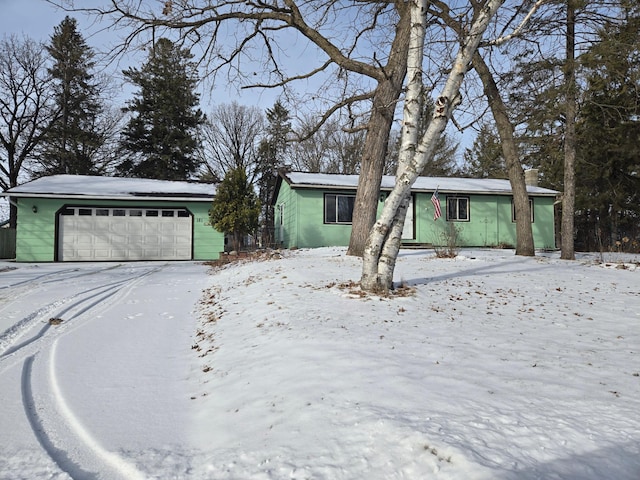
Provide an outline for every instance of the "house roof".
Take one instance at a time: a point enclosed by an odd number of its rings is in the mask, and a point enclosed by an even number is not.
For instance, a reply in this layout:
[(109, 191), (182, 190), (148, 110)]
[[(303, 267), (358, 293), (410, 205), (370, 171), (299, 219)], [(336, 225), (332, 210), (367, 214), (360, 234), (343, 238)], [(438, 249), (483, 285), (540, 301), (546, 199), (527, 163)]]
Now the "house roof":
[(216, 189), (214, 184), (149, 179), (72, 175), (54, 175), (40, 178), (10, 189), (3, 193), (4, 196), (19, 197), (62, 198), (115, 199), (137, 199), (148, 198), (168, 200), (212, 201), (215, 194)]
[[(509, 180), (501, 179), (482, 179), (451, 177), (418, 177), (412, 187), (412, 192), (434, 192), (437, 188), (440, 193), (471, 194), (485, 194), (512, 195), (512, 190)], [(292, 188), (306, 188), (345, 189), (352, 190), (357, 188), (359, 175), (322, 174), (316, 173), (290, 172), (280, 174)], [(540, 187), (527, 185), (527, 190), (530, 195), (545, 196), (557, 196), (560, 192)], [(383, 176), (381, 184), (381, 190), (391, 190), (395, 183), (395, 176)]]

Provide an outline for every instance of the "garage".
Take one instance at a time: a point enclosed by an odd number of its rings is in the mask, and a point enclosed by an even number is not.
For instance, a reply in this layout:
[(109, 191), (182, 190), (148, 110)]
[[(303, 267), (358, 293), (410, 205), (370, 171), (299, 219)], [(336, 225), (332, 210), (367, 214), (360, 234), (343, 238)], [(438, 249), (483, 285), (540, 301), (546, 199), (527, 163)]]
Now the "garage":
[(150, 260), (190, 260), (192, 256), (191, 248), (192, 242), (192, 216), (187, 209), (153, 208), (112, 208), (80, 206), (63, 208), (59, 213), (58, 244), (58, 260), (63, 261), (105, 261)]
[(16, 262), (152, 261), (216, 260), (224, 250), (224, 233), (216, 231), (209, 222), (209, 215), (216, 189), (215, 184), (193, 181), (173, 181), (149, 179), (72, 175), (53, 175), (32, 180), (2, 193), (17, 209), (16, 250)]

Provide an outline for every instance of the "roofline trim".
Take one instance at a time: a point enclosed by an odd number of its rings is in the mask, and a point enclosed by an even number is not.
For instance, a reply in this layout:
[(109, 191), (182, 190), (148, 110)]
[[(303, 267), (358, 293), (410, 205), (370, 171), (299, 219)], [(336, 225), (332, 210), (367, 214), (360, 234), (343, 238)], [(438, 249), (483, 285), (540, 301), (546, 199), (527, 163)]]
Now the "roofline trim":
[[(356, 191), (358, 186), (318, 184), (312, 184), (287, 182), (292, 189), (300, 188), (298, 189), (346, 190)], [(454, 194), (477, 195), (498, 195), (513, 196), (513, 191), (495, 190), (484, 190), (480, 191), (476, 190), (451, 190), (438, 188), (438, 192), (441, 194)], [(561, 193), (535, 192), (526, 191), (530, 194), (528, 195), (535, 196), (556, 197)], [(412, 188), (411, 193), (433, 193), (436, 189), (424, 189)], [(381, 187), (379, 191), (387, 192), (391, 192), (393, 188), (385, 187)], [(540, 187), (532, 187), (536, 188)]]
[(116, 195), (97, 195), (65, 194), (54, 194), (38, 193), (16, 192), (12, 193), (6, 192), (1, 192), (0, 196), (15, 198), (44, 198), (53, 199), (94, 200), (133, 200), (140, 201), (144, 200), (167, 201), (178, 201), (207, 202), (212, 202), (215, 196), (167, 196), (161, 195), (155, 196), (147, 194), (134, 194), (118, 196)]

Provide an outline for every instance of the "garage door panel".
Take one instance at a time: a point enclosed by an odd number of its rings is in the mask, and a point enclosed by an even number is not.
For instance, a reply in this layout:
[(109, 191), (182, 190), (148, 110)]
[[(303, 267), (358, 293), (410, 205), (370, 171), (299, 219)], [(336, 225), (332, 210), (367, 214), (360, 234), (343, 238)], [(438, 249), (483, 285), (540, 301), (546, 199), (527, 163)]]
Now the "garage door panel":
[(96, 260), (110, 260), (111, 258), (111, 250), (107, 249), (102, 249), (98, 248), (93, 250), (93, 254)]
[(160, 245), (160, 238), (156, 235), (145, 235), (143, 238), (143, 243), (148, 246), (156, 246)]
[(69, 207), (60, 216), (58, 236), (59, 260), (68, 261), (116, 260), (190, 260), (192, 255), (192, 218), (186, 209), (107, 209), (103, 207)]

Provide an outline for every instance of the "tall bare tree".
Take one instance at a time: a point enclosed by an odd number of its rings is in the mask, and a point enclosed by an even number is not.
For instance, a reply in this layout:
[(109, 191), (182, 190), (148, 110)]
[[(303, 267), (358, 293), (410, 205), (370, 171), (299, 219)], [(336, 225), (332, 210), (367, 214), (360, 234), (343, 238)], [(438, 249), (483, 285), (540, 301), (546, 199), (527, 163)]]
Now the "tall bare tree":
[(565, 121), (564, 158), (564, 192), (562, 202), (561, 247), (561, 258), (567, 260), (575, 260), (574, 243), (575, 188), (576, 139), (577, 89), (575, 74), (575, 57), (576, 41), (575, 37), (577, 0), (567, 0), (566, 11), (566, 46), (565, 50), (566, 54), (564, 70), (565, 105)]
[(353, 132), (347, 132), (342, 129), (338, 121), (331, 119), (323, 124), (313, 135), (304, 135), (315, 128), (316, 118), (306, 118), (299, 129), (303, 137), (309, 137), (297, 142), (292, 142), (292, 169), (301, 171), (344, 174), (358, 174), (360, 167), (360, 161), (362, 157), (362, 151), (365, 139), (365, 132), (360, 130)]
[[(562, 214), (560, 226), (561, 237), (560, 242), (562, 259), (574, 259), (574, 248), (576, 204), (576, 165), (580, 164), (577, 145), (576, 122), (580, 115), (582, 88), (588, 83), (581, 78), (583, 54), (598, 40), (597, 32), (617, 23), (631, 5), (638, 3), (625, 0), (549, 0), (545, 15), (539, 19), (537, 36), (531, 39), (528, 48), (521, 51), (515, 75), (519, 78), (519, 83), (512, 86), (508, 103), (518, 110), (521, 129), (520, 136), (526, 163), (540, 169), (545, 186), (562, 191)], [(546, 48), (539, 48), (542, 42)]]
[[(0, 186), (5, 190), (17, 185), (28, 161), (32, 159), (35, 150), (43, 136), (57, 116), (49, 90), (51, 79), (47, 72), (47, 56), (45, 46), (30, 39), (13, 36), (3, 38), (0, 44)], [(15, 228), (17, 211), (15, 205), (11, 204), (10, 211), (10, 226)]]
[(502, 150), (513, 195), (516, 225), (516, 255), (529, 256), (534, 256), (535, 252), (529, 200), (523, 167), (521, 163), (519, 149), (514, 134), (514, 127), (511, 121), (507, 106), (503, 100), (497, 84), (489, 67), (480, 54), (476, 51), (472, 64), (483, 84), (484, 91), (491, 109), (500, 138)]
[[(513, 194), (516, 223), (516, 255), (531, 256), (535, 255), (535, 250), (532, 226), (530, 220), (531, 216), (529, 198), (518, 144), (514, 133), (515, 127), (508, 107), (504, 99), (495, 74), (485, 57), (491, 57), (491, 49), (498, 47), (503, 43), (518, 37), (526, 37), (533, 36), (531, 31), (526, 31), (525, 27), (530, 23), (530, 16), (547, 0), (539, 0), (533, 3), (533, 7), (511, 34), (503, 36), (496, 40), (486, 42), (483, 49), (478, 49), (473, 56), (472, 65), (474, 71), (480, 79), (489, 108), (493, 116), (497, 131), (499, 135), (501, 148)], [(439, 0), (432, 0), (442, 13), (438, 16), (462, 39), (465, 34), (465, 20), (451, 14), (447, 5)], [(473, 7), (476, 11), (481, 8), (481, 4), (473, 3)]]
[(222, 104), (215, 106), (203, 128), (203, 141), (205, 153), (205, 168), (210, 176), (220, 179), (224, 178), (229, 171), (240, 168), (246, 172), (249, 183), (253, 183), (257, 174), (260, 139), (265, 135), (264, 115), (259, 108), (239, 104), (235, 101), (229, 104)]
[[(325, 82), (311, 98), (323, 102), (323, 112), (318, 127), (338, 111), (347, 111), (351, 127), (367, 130), (366, 138), (362, 149), (361, 172), (356, 199), (349, 254), (362, 255), (368, 233), (375, 220), (380, 185), (391, 127), (405, 77), (410, 23), (407, 0), (367, 0), (352, 2), (337, 0), (318, 2), (290, 0), (273, 1), (229, 0), (212, 3), (204, 0), (190, 0), (157, 2), (149, 0), (104, 0), (105, 7), (87, 7), (73, 0), (46, 0), (60, 7), (100, 17), (126, 33), (118, 51), (126, 51), (147, 44), (154, 35), (164, 35), (179, 39), (190, 50), (204, 52), (199, 62), (213, 80), (224, 69), (228, 79), (246, 87), (289, 89), (297, 81), (306, 81), (321, 76)], [(305, 55), (305, 62), (286, 62), (292, 44), (304, 44), (305, 48), (316, 48), (317, 55)], [(259, 58), (251, 58), (259, 52), (265, 53)], [(317, 59), (316, 63), (309, 64), (309, 58)], [(233, 38), (225, 33), (233, 30)]]
[[(368, 239), (363, 260), (363, 268), (361, 286), (364, 291), (385, 292), (392, 288), (395, 263), (400, 245), (402, 229), (412, 185), (425, 165), (433, 156), (437, 142), (451, 117), (453, 111), (460, 103), (460, 88), (487, 27), (505, 0), (490, 0), (478, 9), (474, 9), (472, 18), (465, 34), (461, 39), (458, 51), (440, 95), (436, 100), (433, 116), (426, 131), (418, 141), (417, 130), (417, 116), (420, 109), (419, 91), (422, 87), (422, 69), (425, 22), (424, 18), (428, 0), (413, 0), (408, 3), (411, 7), (411, 36), (408, 61), (408, 84), (403, 117), (403, 126), (399, 165), (394, 188), (386, 200), (380, 217), (376, 222)], [(541, 2), (533, 6), (537, 9)]]

